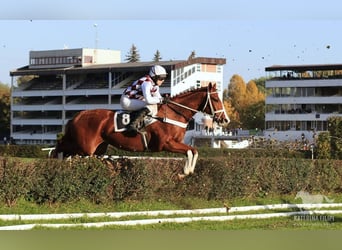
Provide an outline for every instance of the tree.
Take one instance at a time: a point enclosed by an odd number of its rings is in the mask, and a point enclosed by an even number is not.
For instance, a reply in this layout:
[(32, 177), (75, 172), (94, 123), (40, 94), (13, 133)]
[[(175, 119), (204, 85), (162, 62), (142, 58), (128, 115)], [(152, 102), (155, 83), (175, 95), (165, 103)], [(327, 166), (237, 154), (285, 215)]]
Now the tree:
[(328, 130), (328, 132), (321, 132), (318, 136), (316, 146), (317, 158), (322, 159), (327, 159), (331, 158), (338, 159), (342, 159), (342, 117), (334, 116), (327, 118)]
[(330, 134), (331, 139), (331, 150), (332, 158), (338, 159), (342, 159), (342, 117), (334, 116), (327, 118), (328, 128), (328, 130)]
[(319, 133), (316, 146), (316, 157), (319, 159), (330, 159), (331, 157), (331, 143), (330, 136), (329, 132), (323, 132)]
[(155, 62), (159, 62), (162, 58), (160, 53), (158, 49), (154, 55), (153, 60)]
[(188, 58), (188, 60), (194, 59), (196, 56), (196, 55), (195, 51), (192, 51)]
[(264, 110), (265, 106), (265, 102), (263, 101), (259, 101), (259, 102), (249, 105), (245, 108), (242, 110), (241, 119), (241, 123), (244, 124), (244, 127), (250, 129), (259, 129), (263, 130), (265, 125), (265, 120), (264, 118), (265, 114)]
[(265, 85), (267, 78), (265, 77), (259, 77), (261, 78), (253, 79), (253, 80), (255, 83), (258, 89), (261, 93), (265, 93), (266, 90)]
[(0, 127), (1, 135), (0, 133), (1, 139), (0, 137), (1, 140), (3, 136), (8, 136), (10, 132), (10, 89), (7, 85), (0, 82)]
[(230, 83), (228, 87), (228, 96), (232, 106), (239, 114), (246, 105), (247, 98), (246, 95), (246, 85), (242, 77), (238, 75), (233, 75), (232, 79), (231, 77)]
[(256, 81), (252, 80), (246, 84), (241, 76), (237, 75), (233, 75), (230, 81), (228, 88), (228, 92), (224, 92), (224, 104), (226, 108), (227, 113), (231, 120), (230, 127), (234, 128), (241, 127), (248, 129), (264, 129), (265, 99), (265, 95), (259, 89), (256, 84)]
[(140, 56), (139, 52), (137, 48), (133, 43), (132, 45), (129, 52), (126, 54), (126, 58), (125, 61), (130, 62), (139, 62), (140, 60)]
[[(239, 115), (237, 111), (234, 108), (231, 103), (227, 100), (229, 99), (223, 98), (224, 99), (223, 102), (225, 110), (230, 120), (229, 127), (233, 128), (237, 128), (241, 126)], [(224, 90), (225, 93), (225, 91), (229, 92), (226, 90)]]
[(252, 80), (248, 82), (246, 86), (246, 96), (248, 97), (247, 101), (247, 105), (253, 105), (251, 104), (257, 103), (264, 100), (265, 98), (263, 93), (259, 91), (259, 90), (256, 84), (253, 80)]

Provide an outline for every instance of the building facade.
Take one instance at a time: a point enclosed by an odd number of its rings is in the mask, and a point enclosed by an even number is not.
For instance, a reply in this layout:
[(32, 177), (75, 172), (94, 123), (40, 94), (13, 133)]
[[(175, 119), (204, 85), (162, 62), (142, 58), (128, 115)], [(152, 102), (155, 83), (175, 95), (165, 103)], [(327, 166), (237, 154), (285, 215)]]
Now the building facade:
[[(124, 89), (133, 81), (147, 74), (150, 68), (155, 62), (122, 63), (120, 51), (91, 49), (75, 49), (34, 51), (30, 52), (29, 65), (19, 68), (10, 72), (12, 78), (11, 85), (11, 138), (18, 144), (40, 144), (51, 145), (55, 144), (58, 134), (64, 131), (65, 124), (78, 112), (84, 110), (101, 108), (115, 110), (121, 110), (120, 98)], [(161, 61), (157, 63), (164, 66), (169, 74), (168, 78), (161, 87), (161, 93), (169, 93), (173, 96), (184, 91), (206, 85), (210, 82), (216, 83), (222, 99), (223, 91), (223, 66), (227, 61), (222, 58), (214, 58), (199, 57), (186, 60)], [(194, 119), (197, 126), (201, 126), (201, 118)]]
[(265, 132), (264, 134), (266, 138), (272, 138), (283, 141), (307, 140), (312, 143), (315, 140), (317, 133), (328, 130), (327, 119), (332, 116), (342, 116), (342, 64), (333, 64), (329, 65), (302, 65), (272, 66), (265, 69), (267, 74), (266, 89)]

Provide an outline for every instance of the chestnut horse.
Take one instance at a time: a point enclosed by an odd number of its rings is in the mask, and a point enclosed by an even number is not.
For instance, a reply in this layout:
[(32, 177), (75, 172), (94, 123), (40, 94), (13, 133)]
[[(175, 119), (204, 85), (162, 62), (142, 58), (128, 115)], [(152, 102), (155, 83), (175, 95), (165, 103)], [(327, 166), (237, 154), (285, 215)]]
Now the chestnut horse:
[(141, 133), (133, 134), (126, 131), (119, 132), (115, 132), (114, 116), (116, 111), (101, 109), (87, 110), (79, 112), (73, 119), (69, 120), (66, 126), (64, 136), (58, 141), (52, 156), (56, 157), (60, 152), (65, 156), (80, 155), (84, 156), (103, 155), (106, 151), (109, 144), (115, 147), (129, 151), (146, 151), (146, 145), (151, 152), (166, 151), (183, 154), (187, 157), (182, 176), (188, 175), (194, 172), (195, 167), (198, 156), (198, 151), (194, 148), (183, 143), (187, 125), (194, 115), (198, 112), (202, 112), (211, 115), (218, 124), (228, 123), (229, 119), (225, 111), (216, 89), (216, 85), (211, 83), (206, 87), (199, 88), (191, 91), (180, 94), (171, 98), (167, 103), (159, 105), (157, 117), (155, 122), (145, 127), (145, 143), (142, 139), (143, 135)]

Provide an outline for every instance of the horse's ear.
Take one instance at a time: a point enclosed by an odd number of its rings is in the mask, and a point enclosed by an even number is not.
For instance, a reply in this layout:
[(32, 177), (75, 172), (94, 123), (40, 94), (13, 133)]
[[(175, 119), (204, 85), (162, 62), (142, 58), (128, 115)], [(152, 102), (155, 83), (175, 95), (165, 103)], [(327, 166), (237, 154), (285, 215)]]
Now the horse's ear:
[(215, 91), (216, 89), (216, 83), (214, 83), (210, 82), (208, 86), (209, 91)]

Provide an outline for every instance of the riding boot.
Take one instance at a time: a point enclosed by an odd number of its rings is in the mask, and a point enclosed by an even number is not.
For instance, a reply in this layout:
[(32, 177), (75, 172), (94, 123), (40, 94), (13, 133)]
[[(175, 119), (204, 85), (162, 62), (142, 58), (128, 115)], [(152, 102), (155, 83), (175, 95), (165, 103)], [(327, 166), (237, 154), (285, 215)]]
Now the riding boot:
[[(130, 124), (127, 126), (127, 130), (131, 132), (137, 132), (139, 124), (143, 119), (146, 115), (150, 113), (150, 110), (146, 107), (142, 109), (135, 112), (134, 112), (135, 114), (131, 114), (131, 118), (132, 117)], [(132, 116), (133, 115), (133, 118)]]

